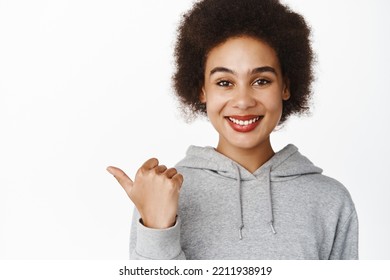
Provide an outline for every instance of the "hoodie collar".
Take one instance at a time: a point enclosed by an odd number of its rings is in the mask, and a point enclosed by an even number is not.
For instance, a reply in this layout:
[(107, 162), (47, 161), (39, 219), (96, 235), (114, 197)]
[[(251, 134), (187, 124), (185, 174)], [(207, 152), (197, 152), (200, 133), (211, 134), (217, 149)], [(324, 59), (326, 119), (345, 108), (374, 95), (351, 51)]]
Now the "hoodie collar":
[(187, 151), (185, 158), (176, 165), (178, 167), (188, 167), (198, 169), (209, 170), (215, 172), (224, 177), (235, 179), (237, 178), (237, 173), (234, 165), (239, 168), (241, 180), (245, 181), (254, 180), (262, 176), (269, 170), (271, 177), (271, 181), (281, 181), (288, 180), (301, 175), (317, 173), (322, 173), (323, 170), (313, 165), (313, 163), (304, 156), (300, 154), (297, 147), (292, 144), (289, 144), (278, 152), (254, 172), (251, 173), (239, 164), (222, 154), (218, 152), (212, 147), (206, 147), (190, 146)]
[(271, 182), (290, 180), (305, 174), (315, 174), (322, 173), (322, 169), (315, 166), (305, 157), (299, 153), (298, 148), (291, 143), (277, 153), (254, 172), (252, 173), (231, 159), (218, 152), (212, 147), (204, 147), (190, 146), (188, 150), (185, 158), (176, 165), (178, 167), (186, 167), (213, 171), (224, 177), (235, 179), (237, 183), (237, 206), (238, 210), (237, 223), (240, 241), (243, 237), (242, 232), (244, 227), (243, 218), (242, 195), (242, 181), (256, 180), (265, 179), (268, 205), (268, 223), (273, 234), (277, 234), (274, 225), (274, 219)]

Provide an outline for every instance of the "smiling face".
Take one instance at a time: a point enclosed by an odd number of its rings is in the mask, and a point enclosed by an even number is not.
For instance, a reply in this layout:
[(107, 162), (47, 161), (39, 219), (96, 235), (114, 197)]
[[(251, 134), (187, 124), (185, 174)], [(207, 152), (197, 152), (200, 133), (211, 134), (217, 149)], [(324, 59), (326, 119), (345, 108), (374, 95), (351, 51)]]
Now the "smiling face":
[(260, 40), (250, 37), (244, 36), (231, 38), (211, 50), (208, 54), (205, 69), (205, 80), (200, 97), (200, 101), (206, 104), (208, 118), (219, 134), (218, 151), (226, 155), (239, 151), (262, 151), (272, 149), (270, 143), (269, 136), (277, 125), (282, 115), (282, 101), (291, 97), (288, 88), (284, 82), (276, 52), (267, 44)]

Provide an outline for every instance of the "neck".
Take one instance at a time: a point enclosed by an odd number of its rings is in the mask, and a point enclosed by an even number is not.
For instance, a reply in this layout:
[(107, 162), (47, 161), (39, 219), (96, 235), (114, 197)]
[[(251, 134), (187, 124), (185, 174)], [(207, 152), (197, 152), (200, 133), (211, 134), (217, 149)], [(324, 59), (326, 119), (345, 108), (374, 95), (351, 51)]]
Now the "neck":
[(255, 147), (251, 148), (247, 148), (233, 147), (232, 146), (226, 147), (219, 143), (216, 149), (218, 152), (228, 157), (238, 163), (250, 172), (253, 173), (266, 162), (275, 154), (272, 148), (269, 137), (268, 139), (259, 145)]

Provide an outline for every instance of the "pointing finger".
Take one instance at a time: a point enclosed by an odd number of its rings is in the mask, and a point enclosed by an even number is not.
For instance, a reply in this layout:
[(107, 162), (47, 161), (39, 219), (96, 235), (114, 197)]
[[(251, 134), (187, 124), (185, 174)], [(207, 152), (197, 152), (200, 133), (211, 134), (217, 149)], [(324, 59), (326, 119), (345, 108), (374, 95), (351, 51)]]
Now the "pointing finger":
[(124, 189), (128, 194), (133, 185), (133, 181), (127, 176), (125, 172), (118, 168), (116, 167), (110, 166), (105, 169), (116, 178), (119, 183)]

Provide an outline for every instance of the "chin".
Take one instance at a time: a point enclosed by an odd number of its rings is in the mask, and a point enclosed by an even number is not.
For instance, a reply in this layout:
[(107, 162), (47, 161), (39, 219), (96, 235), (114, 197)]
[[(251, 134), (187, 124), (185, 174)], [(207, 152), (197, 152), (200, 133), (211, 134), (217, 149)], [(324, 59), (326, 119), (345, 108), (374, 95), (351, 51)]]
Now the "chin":
[(256, 148), (261, 146), (263, 142), (264, 143), (266, 142), (264, 141), (255, 141), (257, 142), (249, 141), (248, 142), (242, 141), (236, 141), (231, 143), (231, 145), (235, 147), (240, 149), (249, 150), (256, 149)]

